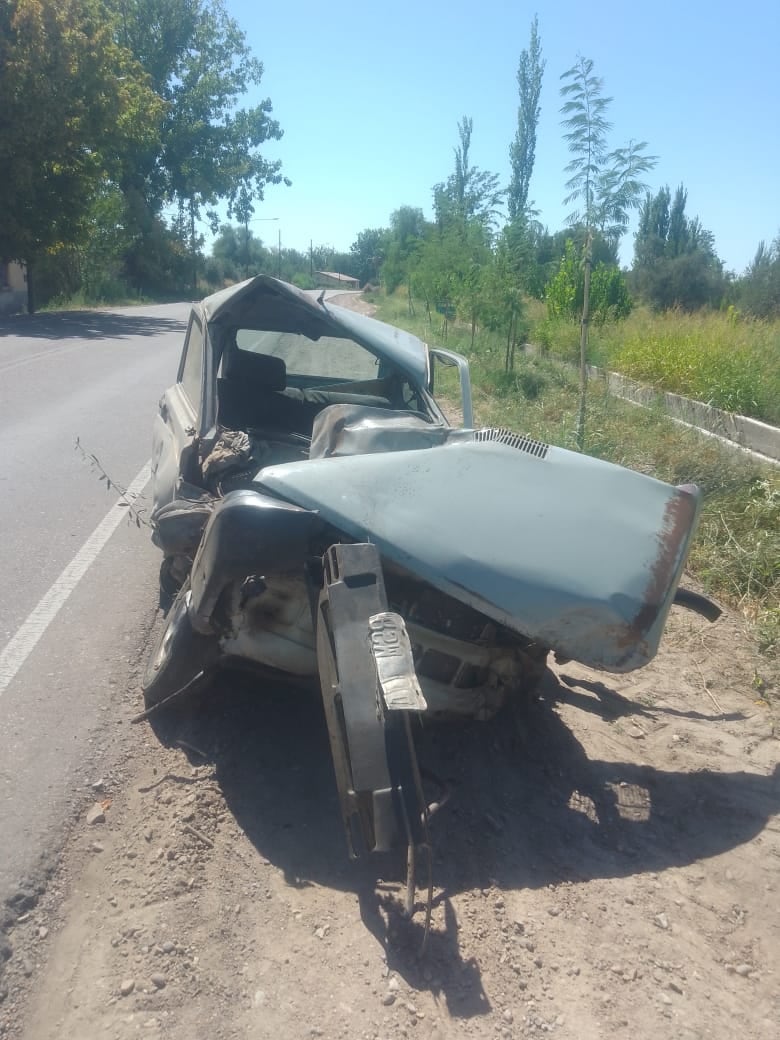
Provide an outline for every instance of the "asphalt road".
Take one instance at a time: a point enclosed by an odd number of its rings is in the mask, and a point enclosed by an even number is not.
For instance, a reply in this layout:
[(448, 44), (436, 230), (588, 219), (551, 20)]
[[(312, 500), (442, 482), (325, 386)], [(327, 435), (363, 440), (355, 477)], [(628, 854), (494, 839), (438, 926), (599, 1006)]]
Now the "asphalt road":
[(109, 763), (117, 761), (129, 718), (142, 706), (136, 678), (156, 606), (157, 551), (150, 544), (148, 530), (128, 525), (115, 507), (117, 499), (74, 449), (76, 439), (97, 456), (112, 479), (126, 485), (144, 483), (143, 467), (149, 458), (152, 421), (162, 390), (173, 382), (188, 312), (187, 303), (110, 311), (0, 318), (0, 609), (0, 905), (40, 877), (42, 856), (51, 862), (69, 825), (94, 797), (91, 786)]

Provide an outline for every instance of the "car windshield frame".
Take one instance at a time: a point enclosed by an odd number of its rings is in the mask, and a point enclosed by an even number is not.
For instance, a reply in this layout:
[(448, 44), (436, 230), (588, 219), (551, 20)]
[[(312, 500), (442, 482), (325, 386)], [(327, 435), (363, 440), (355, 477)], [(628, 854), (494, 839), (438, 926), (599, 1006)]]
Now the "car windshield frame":
[(299, 387), (340, 383), (369, 382), (382, 377), (384, 366), (382, 358), (362, 344), (349, 337), (324, 336), (314, 339), (302, 333), (238, 328), (235, 334), (235, 348), (240, 352), (253, 353), (279, 357), (285, 362), (288, 385)]

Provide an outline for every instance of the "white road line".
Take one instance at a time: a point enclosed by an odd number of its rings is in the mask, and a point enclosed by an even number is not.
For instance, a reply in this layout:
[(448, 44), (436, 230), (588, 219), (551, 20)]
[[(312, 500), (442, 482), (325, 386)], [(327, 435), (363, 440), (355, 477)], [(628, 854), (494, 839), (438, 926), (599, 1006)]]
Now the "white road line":
[[(4, 692), (67, 600), (118, 526), (127, 516), (127, 509), (118, 503), (113, 506), (32, 611), (0, 654), (0, 696)], [(148, 461), (128, 487), (127, 496), (132, 499), (143, 491), (151, 476), (151, 462)]]

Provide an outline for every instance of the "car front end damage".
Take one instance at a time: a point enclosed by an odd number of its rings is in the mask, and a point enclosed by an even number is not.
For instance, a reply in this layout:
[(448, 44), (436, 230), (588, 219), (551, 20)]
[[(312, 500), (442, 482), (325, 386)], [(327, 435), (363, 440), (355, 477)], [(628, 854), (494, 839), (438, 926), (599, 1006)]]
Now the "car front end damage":
[[(545, 671), (548, 653), (613, 673), (638, 669), (654, 658), (672, 603), (682, 603), (714, 619), (718, 608), (678, 586), (697, 521), (701, 497), (694, 486), (675, 487), (641, 474), (502, 429), (450, 429), (432, 398), (431, 352), (417, 340), (311, 300), (271, 279), (259, 278), (203, 302), (207, 333), (202, 419), (198, 436), (188, 434), (180, 387), (171, 391), (169, 412), (183, 411), (160, 435), (153, 538), (162, 551), (161, 598), (173, 600), (142, 682), (148, 714), (181, 699), (219, 668), (235, 662), (273, 678), (320, 685), (350, 855), (402, 846), (408, 849), (407, 909), (412, 907), (417, 849), (430, 849), (426, 800), (412, 740), (414, 718), (491, 718), (512, 697), (528, 696)], [(342, 380), (291, 376), (300, 356), (314, 357), (319, 342), (339, 360), (337, 333), (350, 336), (376, 358), (376, 368)], [(462, 385), (469, 390), (466, 360), (447, 354), (442, 363), (458, 365)], [(178, 479), (171, 484), (167, 453), (178, 444)], [(251, 351), (286, 350), (290, 371), (276, 354)]]

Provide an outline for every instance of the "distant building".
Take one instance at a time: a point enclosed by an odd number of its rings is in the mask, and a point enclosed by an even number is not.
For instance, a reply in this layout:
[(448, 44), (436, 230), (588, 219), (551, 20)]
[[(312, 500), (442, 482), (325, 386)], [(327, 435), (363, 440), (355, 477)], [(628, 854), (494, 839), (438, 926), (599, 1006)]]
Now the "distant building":
[(0, 314), (17, 313), (26, 309), (27, 301), (27, 277), (25, 265), (16, 261), (0, 261)]
[(347, 289), (356, 290), (360, 289), (360, 280), (337, 272), (317, 271), (315, 273), (319, 284), (327, 288), (340, 287)]

